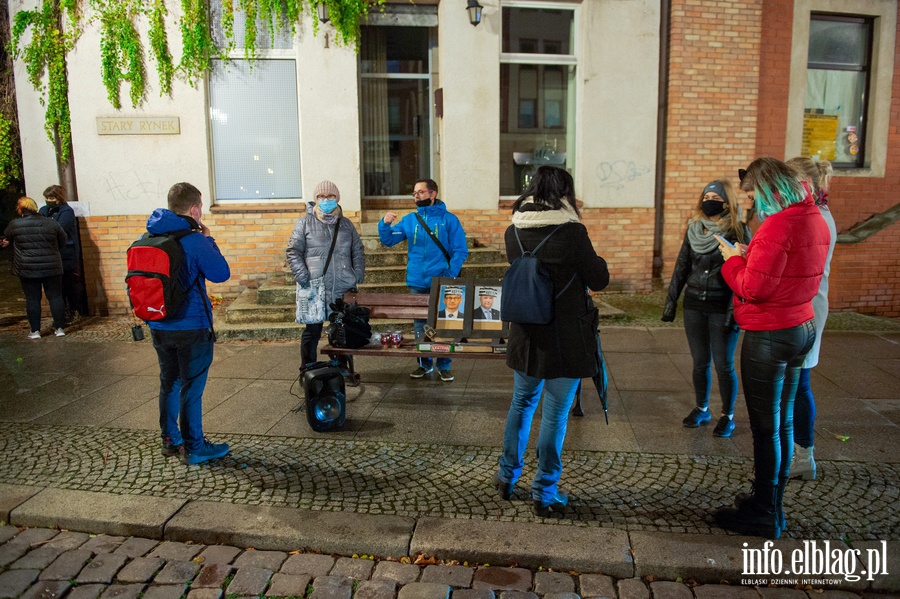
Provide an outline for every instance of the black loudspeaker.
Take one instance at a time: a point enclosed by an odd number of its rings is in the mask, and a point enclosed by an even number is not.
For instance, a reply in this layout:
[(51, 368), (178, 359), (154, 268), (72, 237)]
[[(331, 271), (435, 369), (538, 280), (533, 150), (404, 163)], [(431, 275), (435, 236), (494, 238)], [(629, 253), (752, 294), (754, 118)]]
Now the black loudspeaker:
[(346, 417), (346, 398), (344, 377), (340, 368), (329, 362), (318, 362), (306, 366), (302, 370), (302, 383), (305, 394), (305, 403), (307, 420), (311, 428), (317, 432), (329, 432), (338, 430), (344, 425)]

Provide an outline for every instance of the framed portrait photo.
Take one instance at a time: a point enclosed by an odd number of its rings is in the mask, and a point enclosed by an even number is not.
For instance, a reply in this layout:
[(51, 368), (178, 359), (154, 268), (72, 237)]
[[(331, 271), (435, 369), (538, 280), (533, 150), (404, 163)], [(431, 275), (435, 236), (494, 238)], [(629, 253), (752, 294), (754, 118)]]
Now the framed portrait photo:
[(472, 290), (470, 301), (467, 307), (472, 316), (472, 337), (506, 337), (508, 333), (508, 323), (504, 322), (500, 311), (502, 291), (502, 279), (474, 279), (471, 286)]
[(467, 313), (467, 306), (472, 293), (471, 278), (448, 278), (442, 277), (433, 279), (430, 299), (428, 325), (436, 331), (439, 337), (467, 337), (471, 331), (471, 313)]

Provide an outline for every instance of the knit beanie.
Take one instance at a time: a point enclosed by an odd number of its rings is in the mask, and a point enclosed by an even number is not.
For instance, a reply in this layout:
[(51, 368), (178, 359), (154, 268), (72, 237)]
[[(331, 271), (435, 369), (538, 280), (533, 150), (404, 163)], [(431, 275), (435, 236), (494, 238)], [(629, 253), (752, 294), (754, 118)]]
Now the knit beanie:
[(703, 195), (709, 192), (717, 193), (721, 198), (727, 202), (729, 199), (727, 196), (723, 186), (719, 181), (713, 181), (704, 188)]
[(324, 196), (334, 195), (339, 202), (341, 198), (341, 194), (337, 186), (332, 182), (327, 180), (323, 180), (315, 187), (314, 194), (314, 199), (321, 195)]

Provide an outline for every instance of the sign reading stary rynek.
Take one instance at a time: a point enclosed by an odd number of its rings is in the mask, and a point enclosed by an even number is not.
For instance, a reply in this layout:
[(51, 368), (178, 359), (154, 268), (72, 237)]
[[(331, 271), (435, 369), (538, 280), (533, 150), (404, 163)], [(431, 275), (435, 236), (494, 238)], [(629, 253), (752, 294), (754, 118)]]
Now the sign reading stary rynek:
[(96, 117), (98, 135), (180, 135), (180, 117)]

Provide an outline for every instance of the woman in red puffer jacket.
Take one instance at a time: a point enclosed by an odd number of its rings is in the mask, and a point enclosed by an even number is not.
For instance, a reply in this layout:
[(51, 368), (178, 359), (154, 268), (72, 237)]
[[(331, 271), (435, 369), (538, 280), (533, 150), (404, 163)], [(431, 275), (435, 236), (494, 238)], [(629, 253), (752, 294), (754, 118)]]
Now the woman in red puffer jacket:
[(778, 538), (786, 525), (782, 505), (783, 494), (789, 472), (793, 447), (793, 403), (802, 364), (815, 339), (814, 314), (811, 301), (819, 287), (830, 242), (830, 233), (816, 206), (809, 186), (799, 180), (795, 171), (779, 160), (764, 157), (755, 161), (744, 171), (740, 171), (741, 188), (753, 202), (761, 225), (748, 246), (719, 244), (726, 261), (721, 270), (724, 279), (734, 292), (734, 314), (736, 322), (745, 332), (741, 353), (741, 377), (753, 435), (755, 480), (751, 494), (738, 494), (733, 507), (720, 508), (715, 514), (716, 521), (724, 528), (744, 534)]

